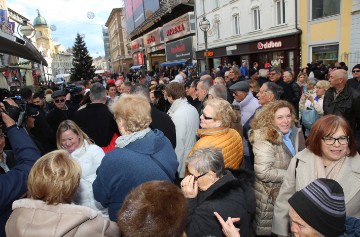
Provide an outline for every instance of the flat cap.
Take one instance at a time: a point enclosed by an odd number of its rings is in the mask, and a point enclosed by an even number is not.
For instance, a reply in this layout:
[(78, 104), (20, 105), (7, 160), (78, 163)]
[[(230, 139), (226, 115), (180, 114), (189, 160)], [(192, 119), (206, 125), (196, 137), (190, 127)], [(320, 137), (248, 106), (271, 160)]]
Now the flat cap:
[(249, 84), (245, 81), (241, 81), (239, 82), (238, 82), (232, 85), (229, 89), (232, 91), (240, 91), (249, 92)]
[(51, 96), (53, 99), (61, 96), (65, 96), (66, 95), (65, 91), (61, 90), (56, 90), (58, 91), (54, 91)]

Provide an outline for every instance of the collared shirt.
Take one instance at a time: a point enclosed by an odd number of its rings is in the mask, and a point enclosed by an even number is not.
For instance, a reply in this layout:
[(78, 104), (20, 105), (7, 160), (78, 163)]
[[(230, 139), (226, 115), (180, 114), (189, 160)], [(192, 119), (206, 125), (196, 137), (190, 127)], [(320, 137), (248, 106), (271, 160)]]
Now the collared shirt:
[(3, 151), (3, 158), (2, 162), (0, 159), (0, 166), (4, 171), (6, 173), (10, 171), (10, 170), (6, 163), (6, 157), (7, 157), (5, 153)]
[(292, 156), (296, 156), (294, 155), (296, 154), (294, 146), (290, 138), (290, 135), (292, 131), (292, 129), (290, 129), (288, 133), (283, 135), (282, 138), (283, 141), (286, 146), (289, 150), (291, 152)]

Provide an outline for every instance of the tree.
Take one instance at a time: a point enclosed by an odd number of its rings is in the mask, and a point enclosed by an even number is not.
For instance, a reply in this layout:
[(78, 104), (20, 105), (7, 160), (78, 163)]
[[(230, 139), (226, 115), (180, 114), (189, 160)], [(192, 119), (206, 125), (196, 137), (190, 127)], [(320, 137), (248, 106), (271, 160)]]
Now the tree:
[(92, 79), (95, 75), (95, 67), (92, 65), (93, 61), (92, 57), (90, 56), (85, 43), (83, 39), (80, 35), (81, 34), (77, 34), (73, 48), (73, 58), (72, 62), (73, 68), (71, 68), (71, 81), (79, 81), (82, 77), (85, 81), (86, 80)]

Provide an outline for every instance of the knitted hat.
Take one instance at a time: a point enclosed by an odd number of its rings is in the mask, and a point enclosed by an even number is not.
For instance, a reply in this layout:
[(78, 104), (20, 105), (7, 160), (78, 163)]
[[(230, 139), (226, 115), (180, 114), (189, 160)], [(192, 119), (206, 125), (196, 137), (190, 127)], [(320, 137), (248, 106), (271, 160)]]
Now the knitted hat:
[(288, 201), (291, 206), (306, 223), (322, 234), (328, 237), (335, 237), (344, 234), (345, 230), (345, 220), (346, 216), (344, 194), (342, 187), (335, 181), (330, 179), (317, 179), (301, 190), (295, 193)]
[(360, 64), (355, 65), (352, 69), (352, 70), (356, 69), (360, 69)]

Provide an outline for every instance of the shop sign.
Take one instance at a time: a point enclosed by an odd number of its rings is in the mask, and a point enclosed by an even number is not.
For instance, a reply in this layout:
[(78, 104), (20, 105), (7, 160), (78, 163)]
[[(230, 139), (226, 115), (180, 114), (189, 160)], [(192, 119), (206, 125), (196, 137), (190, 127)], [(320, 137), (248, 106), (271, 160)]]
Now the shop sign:
[(193, 58), (193, 52), (192, 41), (192, 37), (188, 37), (188, 38), (183, 39), (167, 44), (166, 45), (166, 55), (167, 61), (174, 61), (178, 60), (185, 59)]
[(156, 45), (161, 43), (160, 34), (160, 28), (156, 28), (158, 29), (154, 30), (143, 36), (144, 38), (144, 47), (148, 47)]
[(135, 65), (143, 65), (144, 63), (144, 57), (143, 52), (137, 52), (132, 55), (133, 63)]
[(237, 46), (235, 45), (231, 45), (233, 46), (228, 46), (226, 47), (226, 51), (230, 51), (238, 49), (237, 48)]
[(134, 51), (139, 50), (141, 46), (142, 48), (143, 46), (142, 38), (138, 38), (138, 39), (132, 41), (131, 44), (131, 49)]
[(257, 47), (260, 50), (265, 49), (280, 48), (282, 47), (282, 41), (268, 41), (264, 43), (260, 42), (258, 42)]
[(163, 26), (163, 33), (164, 41), (166, 42), (175, 39), (180, 38), (191, 33), (193, 33), (190, 28), (190, 15), (191, 14), (187, 13), (186, 14), (168, 23)]
[(163, 44), (159, 44), (161, 45), (154, 46), (150, 48), (150, 51), (151, 53), (154, 52), (165, 49), (165, 45)]
[[(214, 57), (215, 55), (216, 54), (212, 51), (208, 51), (208, 57)], [(204, 57), (206, 57), (206, 50), (204, 53)]]

